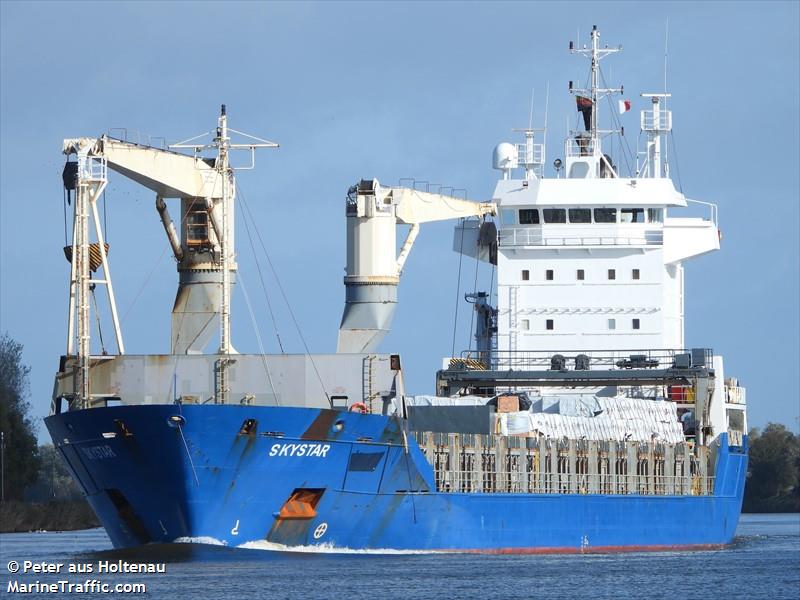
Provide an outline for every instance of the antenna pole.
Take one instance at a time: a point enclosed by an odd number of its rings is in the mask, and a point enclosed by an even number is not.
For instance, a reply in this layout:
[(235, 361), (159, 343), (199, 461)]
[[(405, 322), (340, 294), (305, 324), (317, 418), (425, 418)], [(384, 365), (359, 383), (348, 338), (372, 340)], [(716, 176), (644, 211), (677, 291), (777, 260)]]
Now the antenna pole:
[(229, 221), (230, 209), (230, 204), (232, 197), (232, 184), (228, 153), (229, 140), (227, 126), (226, 106), (222, 104), (218, 124), (216, 141), (218, 152), (216, 166), (221, 178), (222, 186), (222, 196), (221, 203), (222, 223), (219, 242), (220, 250), (221, 282), (220, 325), (220, 344), (219, 353), (226, 356), (220, 358), (218, 364), (216, 399), (217, 403), (227, 403), (228, 389), (227, 367), (229, 359), (226, 357), (231, 354), (230, 333), (230, 298), (231, 292), (230, 269), (230, 253), (228, 236), (231, 229)]
[[(664, 62), (664, 86), (663, 93), (666, 94), (667, 92), (667, 69), (668, 47), (669, 25), (669, 21), (668, 16), (666, 20), (665, 31), (665, 39)], [(665, 109), (666, 107), (666, 100), (665, 102)]]
[(533, 113), (534, 106), (535, 88), (532, 88), (531, 101), (530, 105), (529, 120), (529, 125), (528, 129), (532, 129)]
[(547, 126), (548, 121), (549, 101), (549, 80), (546, 85), (546, 101), (545, 106), (544, 129), (544, 134), (546, 138)]
[[(667, 69), (668, 47), (669, 24), (669, 20), (667, 16), (665, 28), (665, 39), (664, 62), (664, 109), (667, 110), (667, 101), (668, 97), (667, 90)], [(669, 145), (665, 139), (665, 141), (663, 152), (664, 156), (664, 167), (665, 177), (669, 177), (669, 166), (668, 149)]]
[(592, 45), (591, 62), (591, 99), (592, 103), (591, 120), (591, 130), (590, 134), (592, 139), (592, 147), (597, 148), (597, 137), (598, 107), (599, 67), (599, 58), (598, 54), (599, 34), (595, 25), (591, 32)]

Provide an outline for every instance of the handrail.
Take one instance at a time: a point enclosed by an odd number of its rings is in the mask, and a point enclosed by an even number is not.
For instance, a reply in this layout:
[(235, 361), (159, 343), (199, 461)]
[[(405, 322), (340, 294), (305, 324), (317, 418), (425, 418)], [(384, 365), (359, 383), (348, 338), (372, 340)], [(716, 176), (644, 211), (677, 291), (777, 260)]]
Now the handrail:
[(710, 221), (716, 226), (718, 226), (718, 206), (714, 203), (709, 202), (690, 199), (686, 198), (687, 203), (709, 206), (710, 210)]
[(564, 494), (641, 495), (651, 495), (704, 496), (713, 495), (715, 476), (670, 476), (662, 475), (650, 476), (631, 474), (595, 474), (547, 473), (543, 483), (523, 476), (517, 471), (491, 471), (481, 473), (478, 479), (476, 471), (457, 471), (447, 470), (442, 472), (437, 484), (437, 492), (486, 493)]
[(629, 441), (597, 441), (451, 433), (415, 432), (415, 439), (433, 470), (436, 488), (440, 492), (463, 493), (579, 494), (688, 496), (713, 495), (715, 480), (713, 473), (714, 456), (706, 446), (693, 446), (685, 442), (675, 444)]
[(641, 110), (640, 126), (643, 131), (670, 131), (672, 128), (672, 113), (670, 110), (662, 109), (659, 112), (658, 119), (655, 118), (655, 111), (651, 110)]
[[(492, 365), (486, 365), (492, 368), (512, 368), (519, 369), (526, 368), (533, 369), (538, 368), (551, 369), (555, 355), (562, 357), (565, 365), (572, 369), (581, 354), (588, 357), (588, 361), (580, 360), (584, 370), (598, 369), (602, 370), (640, 368), (668, 368), (673, 365), (677, 354), (690, 354), (694, 366), (712, 367), (713, 353), (712, 349), (702, 349), (702, 354), (688, 349), (624, 349), (620, 350), (567, 350), (549, 351), (521, 350), (500, 350), (493, 352)], [(460, 357), (465, 360), (474, 356), (475, 351), (463, 350)], [(702, 365), (698, 362), (702, 356)]]
[(646, 246), (663, 244), (663, 229), (659, 228), (643, 229), (631, 231), (617, 227), (583, 228), (577, 229), (549, 231), (540, 227), (525, 228), (517, 227), (500, 228), (498, 237), (500, 246)]
[(515, 143), (519, 164), (544, 165), (544, 144), (538, 143), (534, 143), (530, 149), (529, 149), (525, 143)]

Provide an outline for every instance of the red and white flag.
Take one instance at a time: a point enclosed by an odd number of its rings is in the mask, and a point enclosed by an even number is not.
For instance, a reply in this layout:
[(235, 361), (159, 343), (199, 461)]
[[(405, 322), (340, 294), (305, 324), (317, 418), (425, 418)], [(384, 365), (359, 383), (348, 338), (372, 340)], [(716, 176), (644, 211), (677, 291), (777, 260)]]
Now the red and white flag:
[(630, 110), (631, 108), (631, 101), (626, 99), (627, 100), (620, 100), (618, 101), (619, 107), (619, 113), (622, 114)]

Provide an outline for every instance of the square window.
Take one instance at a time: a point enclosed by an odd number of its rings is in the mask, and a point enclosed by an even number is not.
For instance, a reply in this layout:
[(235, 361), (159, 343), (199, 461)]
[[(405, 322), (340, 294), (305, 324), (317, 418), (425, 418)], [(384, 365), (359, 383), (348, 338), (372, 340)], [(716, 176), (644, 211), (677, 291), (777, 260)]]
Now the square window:
[(644, 209), (640, 208), (634, 208), (630, 209), (621, 209), (620, 214), (620, 223), (644, 223), (644, 215), (645, 217)]
[(616, 274), (615, 269), (609, 269), (608, 272), (608, 279), (611, 280), (615, 280), (616, 278)]
[(615, 330), (616, 328), (616, 320), (612, 318), (613, 319), (608, 319), (608, 329), (611, 330)]
[(551, 209), (543, 209), (543, 215), (545, 223), (566, 223), (566, 209), (549, 208)]
[(639, 330), (640, 328), (640, 319), (633, 319), (632, 322), (632, 328), (635, 330)]
[(595, 223), (616, 223), (617, 219), (617, 208), (595, 208), (594, 211), (594, 219)]
[(538, 209), (519, 209), (519, 224), (540, 224)]
[(524, 281), (528, 281), (529, 279), (529, 270), (522, 270), (521, 275), (522, 280)]
[(516, 216), (516, 211), (509, 209), (501, 209), (500, 214), (502, 224), (507, 225), (514, 225), (517, 223)]
[(591, 223), (591, 209), (577, 208), (579, 209), (569, 209), (568, 214), (570, 223)]
[(529, 319), (522, 319), (521, 322), (521, 329), (526, 331), (530, 329), (530, 323)]
[(632, 279), (635, 280), (639, 280), (640, 278), (640, 270), (638, 269), (633, 269), (632, 272)]
[(581, 281), (585, 279), (585, 273), (583, 269), (578, 269), (577, 272), (577, 280)]
[(549, 330), (553, 330), (554, 328), (554, 321), (551, 319), (547, 319), (546, 322), (546, 329)]
[(554, 279), (554, 271), (552, 270), (546, 270), (546, 280), (551, 281)]

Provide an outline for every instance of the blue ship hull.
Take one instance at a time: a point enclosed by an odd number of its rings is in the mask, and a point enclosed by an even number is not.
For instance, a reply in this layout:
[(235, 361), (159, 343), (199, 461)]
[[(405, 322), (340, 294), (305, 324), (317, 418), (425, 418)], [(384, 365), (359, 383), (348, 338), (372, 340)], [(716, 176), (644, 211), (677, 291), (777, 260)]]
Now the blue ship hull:
[[(46, 426), (116, 548), (170, 542), (179, 538), (212, 539), (234, 547), (258, 540), (288, 546), (328, 545), (340, 548), (496, 552), (580, 552), (722, 546), (732, 541), (740, 513), (747, 465), (747, 441), (740, 447), (730, 447), (723, 433), (717, 455), (713, 496), (474, 493), (437, 493), (432, 469), (412, 437), (405, 446), (402, 429), (397, 418), (315, 409), (221, 405), (139, 405), (74, 411), (47, 417)], [(297, 488), (316, 490), (319, 502), (310, 518), (285, 518), (281, 510)], [(241, 430), (248, 418), (256, 421), (248, 433)]]

